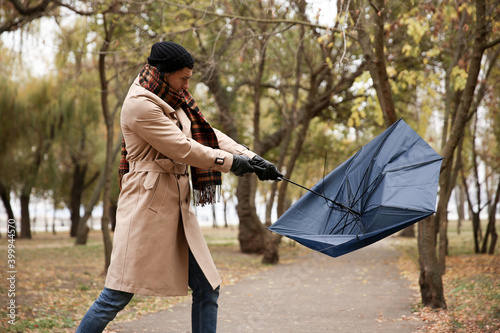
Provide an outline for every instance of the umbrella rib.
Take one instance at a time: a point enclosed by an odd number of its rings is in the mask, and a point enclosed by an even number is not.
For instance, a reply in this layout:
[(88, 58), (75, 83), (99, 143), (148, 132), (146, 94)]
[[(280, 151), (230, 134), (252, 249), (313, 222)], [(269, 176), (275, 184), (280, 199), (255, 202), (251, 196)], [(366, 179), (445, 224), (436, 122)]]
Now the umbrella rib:
[[(332, 234), (337, 227), (341, 224), (344, 219), (348, 220), (347, 219), (347, 217), (348, 213), (344, 213), (344, 215), (335, 225), (331, 230), (329, 233), (330, 234)], [(343, 230), (344, 230), (347, 223), (348, 222), (344, 222), (344, 227), (340, 229), (341, 234), (343, 234)]]
[[(331, 208), (328, 213), (328, 215), (326, 219), (325, 228), (324, 226), (323, 234), (327, 234), (326, 233), (328, 229), (328, 222), (333, 211), (331, 206), (327, 206), (330, 208)], [(345, 217), (347, 213), (345, 213), (344, 217), (342, 217), (338, 223), (333, 227), (329, 233), (330, 235)]]
[[(351, 234), (354, 229), (355, 225), (359, 225), (361, 230), (363, 234), (366, 234), (363, 224), (358, 216), (354, 216), (354, 217), (353, 221), (349, 222), (345, 222), (343, 227), (340, 230), (341, 234), (344, 234), (344, 230), (346, 229), (348, 225), (352, 225), (352, 226), (351, 230), (346, 234)], [(345, 213), (344, 217), (339, 221), (331, 231), (329, 234), (332, 234), (336, 227), (341, 223), (345, 216), (346, 219), (348, 213)]]
[(354, 222), (345, 222), (343, 227), (341, 229), (342, 234), (346, 227), (350, 224), (354, 224), (353, 228), (351, 230), (359, 223), (361, 225), (360, 229), (362, 230), (363, 234), (365, 234), (364, 226), (362, 222), (360, 221), (359, 216), (361, 216), (361, 214), (353, 210), (349, 207), (343, 204), (329, 198), (320, 193), (310, 189), (304, 186), (294, 182), (288, 179), (283, 177), (282, 179), (297, 186), (302, 188), (315, 194), (327, 200), (340, 207), (345, 209), (347, 211), (344, 216), (331, 230), (329, 234), (333, 234), (332, 233), (342, 221), (342, 220), (347, 219), (347, 217), (348, 213), (352, 213), (356, 215), (353, 221)]
[(361, 200), (363, 197), (377, 181), (380, 177), (383, 174), (381, 173), (374, 179), (357, 199), (354, 203), (355, 204), (357, 204), (359, 200)]
[(304, 186), (294, 182), (288, 179), (283, 177), (281, 179), (293, 184), (321, 197), (327, 200), (344, 209), (345, 209), (351, 213), (352, 213), (359, 216), (361, 215), (360, 213), (353, 210), (349, 207), (341, 203), (331, 199), (318, 192), (315, 191)]
[(405, 166), (401, 166), (401, 167), (388, 170), (384, 170), (384, 172), (388, 173), (389, 172), (394, 172), (402, 170), (409, 168), (418, 167), (436, 162), (445, 159), (442, 157), (432, 160), (414, 164), (410, 164)]
[[(351, 229), (348, 234), (351, 234), (354, 229), (355, 226), (358, 225), (358, 221), (359, 223), (359, 224), (361, 228), (360, 228), (363, 234), (366, 234), (365, 230), (364, 225), (358, 217), (355, 217), (355, 220)], [(357, 234), (356, 237), (358, 237)]]

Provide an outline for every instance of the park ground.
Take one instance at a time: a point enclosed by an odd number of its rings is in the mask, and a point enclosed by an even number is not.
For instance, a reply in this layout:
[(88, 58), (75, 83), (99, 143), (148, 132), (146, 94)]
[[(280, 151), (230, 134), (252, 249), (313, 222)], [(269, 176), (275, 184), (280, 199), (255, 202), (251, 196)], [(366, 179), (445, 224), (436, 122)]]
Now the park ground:
[[(101, 290), (104, 282), (103, 269), (103, 249), (100, 233), (94, 230), (90, 235), (88, 245), (75, 247), (72, 240), (65, 234), (35, 234), (32, 240), (15, 240), (16, 269), (15, 296), (9, 298), (9, 286), (7, 282), (7, 240), (4, 234), (0, 241), (0, 256), (3, 281), (0, 286), (0, 332), (74, 332), (79, 321)], [(496, 255), (473, 254), (472, 232), (464, 227), (458, 235), (452, 225), (449, 232), (450, 254), (447, 258), (447, 271), (443, 278), (448, 310), (434, 310), (423, 308), (419, 302), (417, 248), (415, 239), (391, 238), (383, 243), (398, 254), (393, 261), (399, 276), (404, 279), (412, 297), (409, 303), (408, 313), (390, 321), (418, 321), (418, 332), (500, 332), (500, 261), (497, 250)], [(312, 252), (285, 239), (280, 250), (281, 260), (278, 267), (260, 264), (260, 256), (239, 253), (236, 228), (205, 228), (204, 233), (223, 280), (223, 289), (237, 286), (280, 269), (310, 260)], [(131, 303), (115, 320), (117, 326), (140, 320), (150, 314), (177, 308), (189, 300), (185, 297), (168, 298), (152, 297), (134, 297)], [(7, 306), (12, 298), (17, 303), (15, 325), (8, 324)], [(382, 316), (373, 321), (374, 327), (389, 321)]]

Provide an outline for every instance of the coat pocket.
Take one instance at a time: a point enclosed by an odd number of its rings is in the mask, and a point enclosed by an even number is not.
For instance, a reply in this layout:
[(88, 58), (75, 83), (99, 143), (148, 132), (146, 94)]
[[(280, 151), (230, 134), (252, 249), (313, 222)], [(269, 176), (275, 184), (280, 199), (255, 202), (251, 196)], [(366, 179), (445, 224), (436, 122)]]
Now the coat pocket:
[(168, 175), (166, 174), (154, 172), (148, 172), (144, 183), (144, 187), (148, 192), (152, 190), (151, 199), (148, 208), (157, 213), (162, 205), (163, 201), (168, 190)]

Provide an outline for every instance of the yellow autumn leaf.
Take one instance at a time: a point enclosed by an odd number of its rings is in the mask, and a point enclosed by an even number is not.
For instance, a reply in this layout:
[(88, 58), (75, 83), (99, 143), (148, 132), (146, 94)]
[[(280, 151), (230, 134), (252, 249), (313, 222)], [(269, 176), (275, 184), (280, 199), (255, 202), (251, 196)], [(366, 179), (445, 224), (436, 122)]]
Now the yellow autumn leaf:
[(426, 57), (430, 57), (431, 58), (436, 56), (440, 54), (441, 52), (442, 51), (438, 48), (433, 48), (427, 51), (426, 52)]
[(458, 13), (459, 11), (460, 13), (465, 10), (468, 13), (466, 14), (470, 14), (469, 11), (469, 9), (467, 3), (464, 3), (460, 5), (458, 9)]
[(413, 38), (416, 44), (420, 43), (422, 38), (429, 29), (429, 26), (424, 23), (421, 24), (421, 22), (415, 19), (411, 19), (413, 20), (409, 20), (407, 30), (408, 35)]
[(390, 78), (391, 76), (391, 78), (396, 76), (397, 75), (397, 71), (391, 66), (390, 66), (386, 68), (387, 73)]
[(384, 124), (384, 116), (381, 108), (379, 103), (375, 103), (375, 120), (378, 125), (381, 126)]
[(452, 87), (453, 87), (454, 91), (459, 91), (464, 89), (466, 84), (468, 75), (466, 71), (458, 66), (454, 66), (452, 70), (450, 75), (450, 79)]
[(357, 91), (358, 95), (364, 95), (366, 91), (365, 90), (364, 86), (360, 86)]
[(397, 94), (399, 93), (399, 89), (397, 81), (393, 80), (390, 81), (391, 91), (394, 93), (392, 94)]
[(349, 127), (353, 127), (354, 123), (354, 121), (352, 117), (350, 117), (347, 122), (347, 126)]
[(333, 65), (332, 61), (330, 57), (327, 57), (326, 60), (326, 62), (329, 68), (332, 69), (333, 69)]
[[(360, 116), (358, 111), (353, 111), (348, 121), (348, 126), (352, 127), (354, 126), (358, 127), (360, 124)], [(352, 125), (349, 125), (350, 124)]]
[(412, 47), (407, 43), (405, 43), (402, 49), (402, 53), (406, 56), (407, 56), (407, 57), (411, 55)]

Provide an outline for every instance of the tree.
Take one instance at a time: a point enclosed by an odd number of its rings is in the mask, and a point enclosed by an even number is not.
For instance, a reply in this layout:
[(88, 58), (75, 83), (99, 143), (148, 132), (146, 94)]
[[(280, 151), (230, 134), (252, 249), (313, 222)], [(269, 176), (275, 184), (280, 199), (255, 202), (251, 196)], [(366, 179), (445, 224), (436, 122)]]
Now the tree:
[[(489, 123), (487, 136), (484, 140), (485, 145), (483, 145), (485, 155), (484, 162), (491, 170), (491, 185), (490, 190), (491, 194), (491, 200), (489, 204), (488, 215), (488, 222), (481, 250), (482, 253), (494, 254), (498, 238), (496, 227), (496, 217), (498, 206), (500, 199), (500, 180), (498, 176), (500, 173), (499, 169), (500, 165), (500, 113), (497, 107), (499, 100), (498, 88), (499, 72), (498, 65), (492, 68), (492, 73), (488, 90), (487, 98), (485, 98), (485, 108), (489, 109), (488, 117)], [(498, 46), (496, 52), (500, 52)], [(497, 185), (495, 189), (495, 181)]]
[(21, 204), (21, 238), (31, 238), (31, 223), (29, 205), (31, 194), (37, 183), (38, 173), (52, 146), (54, 138), (61, 127), (63, 110), (56, 90), (56, 81), (49, 78), (39, 80), (31, 80), (31, 84), (26, 84), (24, 93), (18, 95), (19, 101), (15, 109), (16, 115), (16, 126), (19, 131), (23, 131), (25, 135), (20, 136), (16, 142), (12, 143), (15, 147), (12, 151), (11, 159), (13, 165), (17, 164), (17, 172), (16, 181)]
[[(436, 94), (430, 90), (439, 90), (441, 68), (445, 69), (445, 120), (442, 137), (442, 142), (444, 160), (440, 180), (440, 189), (437, 215), (420, 223), (419, 238), (421, 273), (421, 288), (423, 304), (433, 307), (446, 307), (443, 294), (441, 276), (444, 270), (444, 258), (446, 251), (447, 206), (457, 173), (453, 165), (453, 158), (466, 124), (475, 112), (472, 102), (475, 96), (477, 101), (481, 101), (481, 94), (474, 94), (481, 67), (484, 51), (498, 44), (498, 39), (488, 41), (488, 28), (492, 25), (496, 16), (494, 4), (486, 11), (486, 1), (476, 1), (475, 8), (452, 1), (443, 1), (428, 3), (417, 6), (411, 3), (395, 3), (387, 4), (383, 1), (350, 1), (349, 13), (352, 20), (350, 24), (355, 28), (357, 39), (364, 53), (370, 60), (370, 74), (387, 126), (394, 120), (394, 101), (399, 99), (393, 92), (410, 84), (417, 86), (414, 93), (401, 94), (407, 104), (411, 105), (421, 99), (420, 91), (425, 88), (431, 96)], [(401, 84), (390, 84), (391, 73), (401, 79)], [(439, 258), (435, 257), (437, 244), (436, 239), (439, 230)], [(475, 38), (473, 43), (464, 43), (468, 36)], [(445, 47), (452, 48), (453, 57), (449, 57), (450, 52), (444, 52)], [(406, 27), (406, 33), (402, 35), (400, 26)], [(398, 67), (402, 75), (398, 74)], [(406, 41), (402, 39), (406, 35)]]
[[(435, 29), (441, 33), (454, 32), (453, 37), (457, 39), (457, 44), (446, 44), (456, 46), (452, 59), (446, 57), (444, 52), (439, 53), (447, 68), (445, 82), (445, 104), (446, 108), (445, 123), (443, 130), (443, 145), (442, 154), (444, 158), (441, 170), (439, 185), (439, 195), (437, 213), (434, 217), (426, 220), (420, 224), (422, 237), (419, 242), (421, 257), (421, 270), (420, 281), (422, 300), (425, 306), (446, 308), (442, 288), (441, 275), (444, 271), (447, 245), (446, 237), (447, 227), (447, 207), (452, 188), (454, 187), (457, 171), (453, 166), (454, 160), (454, 154), (462, 138), (466, 125), (476, 112), (473, 103), (476, 97), (476, 102), (481, 99), (480, 95), (475, 94), (486, 50), (497, 45), (500, 39), (488, 41), (491, 30), (487, 28), (492, 25), (496, 16), (495, 5), (487, 8), (487, 2), (483, 0), (478, 0), (470, 7), (466, 4), (449, 7), (444, 3), (439, 3), (440, 7), (436, 9), (435, 14), (442, 29)], [(436, 236), (439, 231), (439, 257), (436, 259)], [(492, 62), (486, 64), (484, 73), (488, 72)], [(452, 14), (449, 22), (446, 14)], [(472, 40), (471, 44), (462, 42)]]
[[(158, 4), (154, 3), (148, 4), (153, 7), (146, 8), (141, 4), (132, 3), (121, 6), (114, 2), (110, 2), (108, 9), (93, 17), (95, 21), (94, 28), (100, 38), (98, 38), (99, 48), (97, 66), (100, 85), (100, 104), (105, 127), (106, 139), (105, 159), (102, 176), (96, 186), (102, 186), (103, 214), (101, 220), (101, 227), (103, 239), (105, 256), (104, 271), (106, 272), (110, 263), (112, 247), (112, 242), (110, 232), (110, 220), (112, 187), (111, 183), (114, 173), (112, 168), (119, 152), (115, 140), (115, 119), (122, 102), (131, 83), (132, 73), (136, 73), (140, 63), (145, 57), (135, 52), (135, 56), (127, 56), (126, 53), (130, 53), (136, 47), (143, 49), (143, 43), (151, 38), (151, 29), (154, 28), (154, 24), (149, 25), (151, 17), (147, 15), (137, 15), (143, 12), (151, 13)], [(79, 229), (85, 234), (85, 226), (81, 221)], [(95, 190), (93, 196), (94, 201), (98, 196), (99, 191)], [(85, 237), (77, 237), (77, 242)], [(89, 215), (87, 210), (84, 219)], [(118, 143), (122, 141), (120, 136)]]
[(386, 45), (385, 39), (386, 31), (385, 32), (386, 17), (389, 13), (388, 7), (385, 6), (385, 0), (368, 1), (374, 12), (370, 17), (372, 21), (368, 22), (364, 5), (365, 1), (361, 1), (349, 1), (350, 7), (349, 12), (353, 21), (357, 23), (358, 40), (368, 62), (368, 67), (378, 99), (380, 105), (383, 113), (385, 125), (388, 127), (397, 121), (397, 119), (389, 77), (387, 72), (386, 57), (384, 49)]
[[(15, 120), (16, 100), (17, 91), (11, 79), (4, 74), (0, 76), (0, 109), (3, 110), (0, 114), (0, 168), (2, 172), (0, 175), (0, 196), (6, 211), (9, 220), (14, 220), (15, 218), (10, 200), (11, 189), (13, 188), (14, 171), (11, 164), (12, 160), (8, 158), (12, 153), (12, 146), (7, 143), (12, 142), (12, 138), (16, 138), (18, 128), (13, 126), (12, 122)], [(17, 237), (17, 229), (14, 235)], [(15, 223), (13, 227), (17, 227)]]
[(60, 171), (64, 180), (60, 190), (64, 195), (66, 206), (70, 209), (71, 218), (70, 237), (76, 237), (78, 232), (78, 225), (81, 218), (80, 210), (89, 188), (99, 177), (100, 171), (98, 165), (102, 159), (99, 153), (102, 147), (102, 140), (99, 140), (103, 128), (99, 124), (100, 107), (95, 87), (98, 83), (97, 79), (92, 73), (95, 68), (95, 63), (92, 58), (88, 56), (88, 45), (85, 41), (87, 37), (86, 27), (88, 23), (87, 18), (77, 18), (74, 24), (68, 27), (62, 25), (57, 40), (59, 52), (56, 56), (56, 61), (60, 81), (65, 83), (62, 88), (69, 101), (72, 111), (65, 115), (62, 129), (57, 141), (59, 155)]

